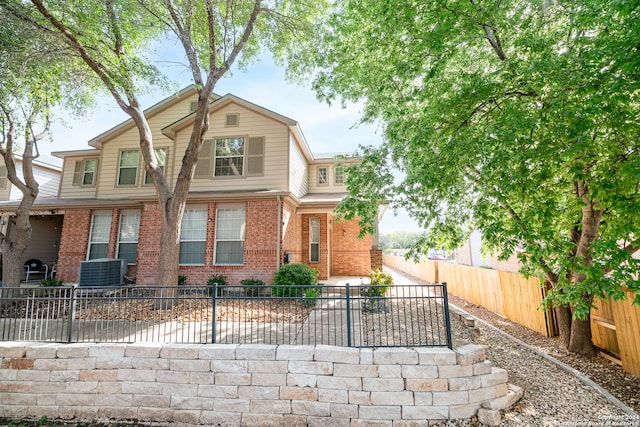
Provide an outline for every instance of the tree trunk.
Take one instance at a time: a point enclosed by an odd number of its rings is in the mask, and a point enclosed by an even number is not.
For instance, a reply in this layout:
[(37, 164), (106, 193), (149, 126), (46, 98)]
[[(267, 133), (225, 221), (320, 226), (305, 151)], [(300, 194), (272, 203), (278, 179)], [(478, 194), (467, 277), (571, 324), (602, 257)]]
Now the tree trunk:
[(568, 351), (569, 349), (571, 335), (572, 321), (572, 315), (570, 309), (567, 307), (555, 307), (554, 309), (556, 316), (556, 320), (558, 329), (559, 337), (559, 341), (558, 346), (563, 350)]
[(595, 350), (591, 338), (591, 334), (590, 315), (585, 319), (573, 319), (571, 327), (571, 337), (569, 345), (569, 351), (576, 353), (588, 355), (595, 355)]
[[(164, 208), (162, 211), (162, 225), (160, 239), (159, 274), (159, 281), (158, 285), (163, 286), (176, 286), (178, 282), (179, 244), (180, 228), (182, 217), (182, 212), (179, 216), (170, 214), (170, 209)], [(185, 210), (183, 203), (181, 211)]]

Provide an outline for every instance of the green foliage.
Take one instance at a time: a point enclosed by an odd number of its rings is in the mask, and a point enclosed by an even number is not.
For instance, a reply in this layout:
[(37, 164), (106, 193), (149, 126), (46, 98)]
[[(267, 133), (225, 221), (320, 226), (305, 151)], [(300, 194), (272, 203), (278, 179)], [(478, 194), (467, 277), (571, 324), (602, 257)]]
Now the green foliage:
[(63, 281), (62, 280), (58, 280), (54, 278), (46, 278), (41, 281), (40, 286), (43, 287), (59, 287), (63, 285)]
[(446, 3), (363, 0), (342, 2), (318, 50), (315, 89), (324, 100), (364, 101), (364, 121), (383, 121), (386, 137), (381, 147), (362, 147), (363, 162), (351, 169), (346, 182), (351, 195), (341, 204), (342, 216), (359, 219), (372, 230), (379, 204), (406, 209), (428, 233), (420, 245), (449, 249), (461, 244), (473, 229), (479, 229), (488, 248), (506, 258), (519, 250), (526, 274), (540, 276), (553, 286), (546, 301), (552, 305), (570, 307), (575, 317), (587, 317), (593, 298), (620, 297), (625, 287), (640, 295), (640, 261), (631, 256), (640, 246), (640, 218), (637, 214), (640, 182), (640, 121), (636, 120), (640, 98), (640, 33), (637, 29), (640, 9), (624, 2), (590, 1), (573, 3), (554, 0), (534, 3), (517, 0), (483, 3), (455, 0)]
[(244, 289), (245, 295), (254, 297), (264, 294), (265, 288), (265, 284), (263, 280), (257, 279), (244, 279), (240, 281), (240, 282)]
[(318, 271), (304, 264), (288, 264), (279, 268), (275, 276), (272, 290), (273, 294), (282, 297), (296, 297), (303, 296), (305, 290), (317, 283)]
[(393, 277), (390, 275), (380, 270), (372, 270), (370, 274), (370, 282), (371, 286), (368, 286), (361, 289), (361, 294), (365, 296), (376, 296), (381, 297), (385, 295), (393, 283)]
[(210, 287), (209, 292), (210, 295), (213, 295), (213, 291), (214, 285), (217, 285), (217, 292), (216, 296), (220, 296), (222, 291), (222, 287), (226, 286), (227, 284), (227, 279), (225, 275), (212, 275), (207, 281), (207, 286), (209, 286)]
[(182, 286), (186, 284), (187, 278), (185, 275), (179, 275), (178, 278), (178, 286)]

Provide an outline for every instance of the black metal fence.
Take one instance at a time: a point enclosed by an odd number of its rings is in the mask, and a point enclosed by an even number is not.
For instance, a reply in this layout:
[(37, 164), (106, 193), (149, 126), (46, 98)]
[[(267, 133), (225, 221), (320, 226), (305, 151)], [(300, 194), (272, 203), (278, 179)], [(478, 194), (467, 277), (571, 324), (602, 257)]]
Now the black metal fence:
[(273, 287), (223, 286), (167, 287), (127, 286), (94, 288), (80, 287), (0, 289), (0, 341), (84, 342), (125, 342), (206, 343), (320, 344), (355, 347), (435, 346), (452, 347), (446, 288), (445, 284), (399, 285), (387, 287), (369, 285)]

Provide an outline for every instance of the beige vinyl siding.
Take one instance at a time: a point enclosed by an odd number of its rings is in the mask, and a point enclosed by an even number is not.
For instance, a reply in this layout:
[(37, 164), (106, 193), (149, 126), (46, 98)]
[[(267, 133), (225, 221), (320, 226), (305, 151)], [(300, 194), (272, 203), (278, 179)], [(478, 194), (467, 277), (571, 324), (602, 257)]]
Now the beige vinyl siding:
[[(346, 188), (344, 184), (335, 185), (334, 167), (337, 162), (333, 159), (329, 159), (325, 162), (309, 166), (309, 173), (310, 193), (333, 193), (346, 191)], [(327, 168), (327, 184), (319, 185), (318, 180), (318, 168)]]
[[(129, 195), (142, 196), (152, 196), (156, 194), (153, 185), (144, 185), (144, 179), (145, 173), (142, 156), (140, 152), (136, 186), (116, 186), (120, 152), (124, 150), (139, 150), (139, 131), (134, 127), (113, 139), (103, 144), (97, 184), (97, 198), (122, 198)], [(186, 99), (150, 118), (149, 123), (152, 133), (154, 147), (168, 149), (165, 172), (168, 176), (169, 181), (172, 185), (176, 174), (174, 159), (178, 157), (178, 164), (184, 153), (184, 147), (176, 154), (173, 141), (161, 133), (161, 129), (189, 114), (190, 104), (196, 97)]]
[[(271, 119), (261, 114), (232, 103), (221, 109), (214, 112), (210, 119), (210, 127), (204, 139), (213, 141), (217, 138), (245, 137), (245, 152), (248, 148), (249, 138), (264, 137), (264, 170), (262, 175), (247, 176), (247, 169), (249, 162), (246, 151), (244, 161), (245, 176), (240, 177), (233, 176), (227, 177), (213, 177), (213, 171), (210, 178), (194, 178), (191, 185), (191, 191), (236, 191), (266, 189), (271, 190), (286, 190), (288, 167), (287, 159), (288, 141), (288, 129), (286, 125)], [(190, 127), (187, 127), (178, 132), (176, 139), (177, 143), (176, 150), (178, 154), (173, 159), (173, 169), (177, 170), (180, 166), (182, 157), (190, 136)], [(225, 126), (227, 114), (233, 114), (239, 112), (239, 126)]]
[[(96, 186), (87, 186), (73, 185), (74, 176), (76, 164), (77, 162), (81, 162), (86, 158), (82, 157), (65, 157), (63, 165), (60, 186), (60, 198), (94, 198), (96, 194)], [(97, 179), (99, 179), (101, 168), (99, 161), (98, 164)], [(89, 158), (96, 159), (95, 155)], [(57, 193), (57, 187), (55, 192), (54, 197)]]
[(297, 197), (301, 197), (309, 192), (308, 171), (308, 164), (298, 145), (292, 135), (290, 142), (290, 166), (289, 171), (290, 191)]

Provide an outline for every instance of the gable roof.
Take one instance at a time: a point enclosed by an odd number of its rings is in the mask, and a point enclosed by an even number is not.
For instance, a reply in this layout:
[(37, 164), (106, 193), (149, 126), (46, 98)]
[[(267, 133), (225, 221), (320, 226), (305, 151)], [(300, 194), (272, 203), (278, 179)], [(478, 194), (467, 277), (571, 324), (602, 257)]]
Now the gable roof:
[[(148, 119), (161, 112), (169, 108), (188, 97), (195, 95), (197, 92), (195, 85), (191, 85), (183, 89), (182, 89), (175, 94), (166, 98), (150, 107), (144, 110), (144, 116)], [(135, 122), (131, 118), (123, 122), (88, 141), (89, 145), (101, 150), (103, 142), (104, 142), (121, 134), (135, 127)], [(220, 97), (220, 96), (214, 93), (210, 97), (214, 100)]]
[[(231, 104), (236, 104), (283, 124), (294, 134), (295, 138), (308, 161), (313, 161), (314, 157), (302, 132), (297, 121), (234, 95), (227, 92), (225, 96), (219, 97), (210, 104), (209, 112), (210, 114)], [(179, 120), (170, 124), (162, 129), (162, 133), (171, 139), (174, 139), (177, 132), (192, 124), (195, 119), (195, 111)]]

